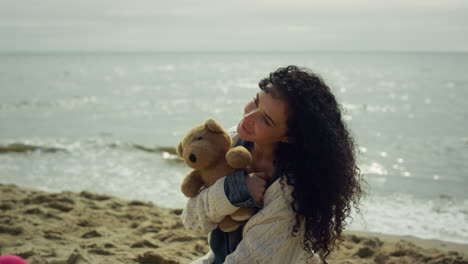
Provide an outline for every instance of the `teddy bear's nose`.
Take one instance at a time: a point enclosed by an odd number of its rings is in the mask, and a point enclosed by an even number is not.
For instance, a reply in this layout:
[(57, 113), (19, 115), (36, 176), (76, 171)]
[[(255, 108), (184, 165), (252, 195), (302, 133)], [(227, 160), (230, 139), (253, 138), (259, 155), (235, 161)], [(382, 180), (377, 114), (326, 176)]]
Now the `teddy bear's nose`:
[(196, 162), (197, 160), (195, 155), (194, 154), (190, 154), (189, 158), (191, 162)]

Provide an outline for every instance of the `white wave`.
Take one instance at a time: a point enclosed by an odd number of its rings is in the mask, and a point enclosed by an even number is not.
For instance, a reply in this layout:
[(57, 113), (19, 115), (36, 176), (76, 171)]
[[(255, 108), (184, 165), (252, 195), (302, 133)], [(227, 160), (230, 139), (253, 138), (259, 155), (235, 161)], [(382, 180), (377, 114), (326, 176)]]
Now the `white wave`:
[(460, 243), (468, 243), (468, 200), (463, 200), (459, 201), (447, 196), (442, 196), (438, 198), (429, 200), (416, 199), (411, 194), (405, 194), (395, 193), (390, 195), (375, 195), (370, 197), (364, 204), (363, 219), (357, 217), (354, 212), (352, 216), (357, 222), (353, 221), (351, 224), (351, 229), (373, 232), (378, 232), (396, 235), (409, 235), (421, 238), (430, 239), (437, 239)]

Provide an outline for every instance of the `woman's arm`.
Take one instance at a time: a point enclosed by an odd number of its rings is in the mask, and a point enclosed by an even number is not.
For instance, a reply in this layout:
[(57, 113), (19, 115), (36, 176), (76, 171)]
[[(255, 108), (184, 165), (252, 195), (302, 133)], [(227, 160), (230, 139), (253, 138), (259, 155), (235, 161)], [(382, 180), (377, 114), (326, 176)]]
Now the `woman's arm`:
[(224, 182), (226, 177), (222, 177), (213, 185), (204, 189), (196, 196), (188, 200), (184, 209), (181, 215), (182, 222), (186, 230), (196, 233), (207, 234), (216, 228), (218, 223), (227, 215), (229, 215), (236, 211), (238, 208), (231, 203), (225, 193), (224, 188)]

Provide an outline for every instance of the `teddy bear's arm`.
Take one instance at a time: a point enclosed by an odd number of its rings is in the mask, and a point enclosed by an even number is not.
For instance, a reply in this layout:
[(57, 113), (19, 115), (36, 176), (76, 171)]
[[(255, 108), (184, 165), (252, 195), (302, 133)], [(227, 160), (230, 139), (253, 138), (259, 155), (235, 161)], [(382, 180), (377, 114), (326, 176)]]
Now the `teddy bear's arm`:
[(197, 195), (201, 187), (205, 185), (198, 170), (194, 170), (188, 174), (185, 178), (181, 186), (181, 190), (184, 195), (189, 198), (194, 197)]
[(244, 147), (242, 146), (238, 146), (229, 150), (226, 154), (226, 159), (228, 164), (233, 168), (239, 169), (244, 168), (246, 168), (251, 162), (251, 156), (250, 152)]
[(257, 208), (253, 207), (242, 207), (237, 210), (237, 211), (230, 215), (230, 217), (236, 221), (243, 221), (248, 219), (254, 215), (257, 211)]

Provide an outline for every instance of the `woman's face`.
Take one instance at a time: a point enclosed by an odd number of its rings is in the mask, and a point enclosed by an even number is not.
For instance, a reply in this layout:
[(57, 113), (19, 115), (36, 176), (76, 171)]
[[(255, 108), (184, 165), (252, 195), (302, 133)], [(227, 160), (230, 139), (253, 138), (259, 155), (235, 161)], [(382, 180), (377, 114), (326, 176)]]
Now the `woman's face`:
[(280, 142), (287, 142), (287, 137), (285, 136), (287, 129), (288, 106), (286, 101), (278, 97), (278, 93), (273, 87), (268, 93), (261, 91), (256, 94), (252, 100), (248, 102), (244, 109), (244, 114), (242, 119), (237, 128), (238, 135), (241, 139), (261, 144), (272, 144)]

